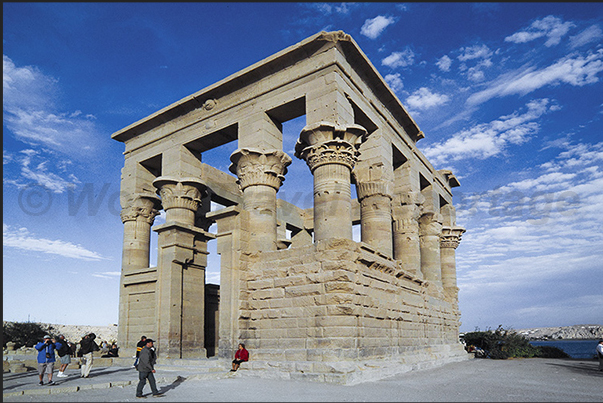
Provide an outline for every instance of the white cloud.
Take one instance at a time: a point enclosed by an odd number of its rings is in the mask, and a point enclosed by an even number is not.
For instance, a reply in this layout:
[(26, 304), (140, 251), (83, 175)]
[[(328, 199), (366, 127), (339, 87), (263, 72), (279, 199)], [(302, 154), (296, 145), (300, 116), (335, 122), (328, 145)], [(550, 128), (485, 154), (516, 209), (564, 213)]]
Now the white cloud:
[(545, 36), (548, 38), (544, 45), (548, 47), (558, 44), (563, 36), (568, 32), (570, 28), (575, 26), (575, 24), (568, 22), (564, 22), (559, 18), (550, 15), (542, 19), (534, 21), (529, 27), (512, 35), (505, 38), (505, 42), (522, 43), (526, 43), (541, 37)]
[(34, 252), (39, 252), (82, 260), (93, 261), (104, 260), (105, 258), (97, 253), (89, 250), (79, 245), (59, 240), (53, 240), (42, 238), (37, 238), (30, 234), (26, 228), (20, 228), (16, 229), (6, 224), (3, 224), (3, 246), (6, 247), (19, 249)]
[(93, 273), (92, 276), (100, 278), (109, 279), (120, 279), (118, 278), (122, 275), (121, 274), (120, 272), (104, 272), (100, 273)]
[(380, 15), (372, 19), (367, 19), (361, 28), (361, 34), (366, 36), (371, 39), (376, 39), (383, 31), (386, 27), (395, 22), (394, 17), (386, 17)]
[[(603, 223), (598, 206), (603, 202), (603, 178), (600, 174), (601, 159), (584, 158), (570, 167), (566, 162), (578, 150), (586, 150), (591, 156), (603, 152), (603, 142), (592, 145), (582, 144), (571, 146), (567, 153), (561, 153), (550, 163), (559, 169), (554, 172), (536, 172), (533, 176), (475, 196), (470, 204), (457, 204), (457, 221), (469, 228), (463, 237), (457, 260), (459, 286), (463, 291), (475, 295), (484, 292), (490, 296), (507, 295), (535, 282), (541, 284), (562, 282), (567, 285), (573, 276), (598, 273), (603, 255), (601, 251), (592, 247), (598, 241)], [(546, 287), (547, 293), (553, 293), (553, 289)]]
[(578, 34), (574, 36), (570, 36), (569, 41), (570, 39), (570, 45), (572, 48), (576, 48), (591, 42), (597, 41), (601, 41), (603, 38), (603, 32), (598, 25), (592, 25), (584, 30)]
[(603, 70), (603, 50), (599, 49), (596, 53), (590, 53), (586, 56), (575, 54), (568, 55), (552, 65), (538, 70), (534, 67), (526, 67), (503, 75), (494, 81), (484, 90), (471, 95), (467, 100), (468, 105), (478, 105), (493, 98), (516, 94), (525, 95), (535, 90), (548, 85), (556, 85), (560, 83), (565, 83), (574, 86), (582, 86), (598, 82), (597, 74)]
[(397, 92), (403, 89), (403, 83), (398, 72), (394, 74), (389, 74), (384, 77), (384, 78), (386, 82), (394, 92)]
[(480, 124), (452, 135), (448, 140), (433, 144), (422, 151), (435, 166), (463, 159), (485, 159), (499, 154), (504, 151), (509, 144), (522, 144), (539, 131), (539, 125), (535, 120), (550, 110), (555, 109), (548, 99), (533, 100), (526, 105), (528, 109), (523, 115), (515, 112), (510, 115), (503, 116), (489, 123)]
[(400, 52), (394, 52), (382, 60), (382, 65), (384, 65), (393, 68), (401, 67), (405, 67), (414, 64), (414, 58), (415, 54), (411, 49), (407, 47), (404, 51)]
[(436, 64), (440, 70), (444, 72), (448, 72), (450, 69), (452, 63), (452, 59), (445, 55), (439, 59), (436, 63)]
[(449, 100), (448, 96), (443, 94), (433, 93), (426, 87), (422, 87), (409, 96), (406, 100), (406, 102), (410, 107), (414, 109), (423, 110), (446, 104)]
[[(10, 161), (16, 161), (20, 166), (20, 171), (21, 177), (18, 179), (6, 178), (3, 183), (14, 185), (20, 188), (28, 187), (34, 184), (54, 193), (62, 193), (80, 182), (73, 174), (68, 174), (68, 180), (50, 171), (48, 167), (49, 161), (41, 156), (41, 153), (32, 149), (21, 150), (18, 155), (12, 157)], [(59, 168), (64, 167), (70, 163), (70, 161), (58, 161), (60, 165)], [(25, 178), (25, 182), (21, 181)]]
[(62, 153), (74, 155), (89, 154), (93, 149), (98, 152), (100, 145), (98, 130), (93, 122), (95, 116), (88, 114), (82, 116), (82, 111), (68, 112), (57, 112), (56, 95), (59, 91), (56, 79), (46, 76), (33, 66), (19, 67), (7, 56), (3, 54), (3, 120), (5, 125), (15, 136), (19, 140), (34, 146), (42, 145)]
[(476, 59), (486, 59), (492, 55), (492, 51), (486, 45), (482, 44), (483, 45), (476, 45), (469, 47), (463, 47), (459, 50), (462, 52), (457, 58), (461, 61), (464, 61)]

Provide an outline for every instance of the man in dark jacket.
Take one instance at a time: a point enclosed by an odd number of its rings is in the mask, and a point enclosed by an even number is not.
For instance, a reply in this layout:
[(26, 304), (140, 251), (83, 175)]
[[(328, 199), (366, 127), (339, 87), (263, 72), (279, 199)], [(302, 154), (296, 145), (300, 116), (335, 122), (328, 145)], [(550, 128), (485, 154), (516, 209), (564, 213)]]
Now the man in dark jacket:
[(136, 398), (144, 398), (143, 391), (147, 378), (148, 380), (154, 397), (161, 397), (162, 395), (157, 389), (154, 375), (155, 371), (154, 366), (156, 362), (156, 356), (153, 347), (153, 340), (148, 338), (147, 337), (145, 347), (140, 352), (139, 357), (139, 361), (137, 365), (137, 369), (139, 372), (139, 382), (137, 386), (136, 393)]
[(147, 336), (143, 335), (136, 345), (136, 353), (135, 357), (136, 357), (134, 364), (133, 363), (132, 368), (136, 368), (137, 364), (138, 364), (140, 351), (145, 347), (146, 343), (146, 337)]
[(92, 367), (93, 361), (93, 352), (100, 350), (99, 346), (93, 341), (97, 336), (93, 333), (85, 334), (80, 343), (80, 350), (79, 354), (82, 358), (81, 373), (81, 377), (88, 378)]

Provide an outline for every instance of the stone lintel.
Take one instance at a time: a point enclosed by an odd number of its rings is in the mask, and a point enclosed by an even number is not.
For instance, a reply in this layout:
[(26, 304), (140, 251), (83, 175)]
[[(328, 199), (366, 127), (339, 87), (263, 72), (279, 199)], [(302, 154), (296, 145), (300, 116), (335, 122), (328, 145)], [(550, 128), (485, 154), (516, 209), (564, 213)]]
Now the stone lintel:
[(195, 226), (191, 225), (184, 224), (177, 222), (168, 222), (163, 224), (155, 226), (152, 229), (158, 233), (170, 230), (176, 230), (194, 235), (198, 239), (205, 241), (215, 239), (215, 235)]
[(225, 217), (237, 215), (241, 213), (242, 209), (239, 205), (232, 205), (234, 206), (230, 206), (220, 209), (221, 210), (212, 211), (206, 214), (206, 217), (214, 221), (218, 220)]
[(152, 269), (148, 268), (143, 271), (133, 272), (125, 274), (122, 283), (125, 286), (129, 286), (137, 284), (147, 283), (152, 282), (156, 282), (158, 277), (156, 268)]

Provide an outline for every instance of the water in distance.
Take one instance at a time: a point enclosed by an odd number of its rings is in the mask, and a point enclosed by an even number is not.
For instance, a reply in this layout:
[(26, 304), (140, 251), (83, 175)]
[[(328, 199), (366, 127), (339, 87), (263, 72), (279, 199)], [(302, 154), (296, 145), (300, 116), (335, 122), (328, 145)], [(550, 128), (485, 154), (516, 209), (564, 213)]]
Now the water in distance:
[(592, 359), (596, 357), (596, 348), (598, 343), (598, 339), (574, 340), (565, 340), (531, 340), (529, 343), (534, 346), (547, 346), (556, 347), (562, 350), (572, 358), (581, 359)]

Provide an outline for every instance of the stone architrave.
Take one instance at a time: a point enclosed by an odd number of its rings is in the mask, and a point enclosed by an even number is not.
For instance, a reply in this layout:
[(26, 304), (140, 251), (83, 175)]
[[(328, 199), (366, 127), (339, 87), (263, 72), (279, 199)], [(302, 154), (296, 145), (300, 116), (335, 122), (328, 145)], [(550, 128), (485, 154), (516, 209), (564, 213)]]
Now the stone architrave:
[(166, 216), (165, 224), (152, 228), (158, 233), (158, 266), (156, 295), (157, 305), (156, 309), (158, 326), (157, 341), (158, 349), (168, 358), (206, 358), (206, 349), (204, 348), (205, 268), (207, 264), (207, 240), (214, 237), (202, 229), (194, 226), (196, 212), (206, 191), (206, 186), (197, 178), (158, 177), (153, 183), (158, 190)]
[(441, 275), (440, 240), (440, 236), (442, 229), (442, 216), (438, 213), (424, 213), (419, 220), (419, 233), (421, 260), (421, 269), (424, 279), (433, 283), (440, 284), (442, 280)]
[(351, 172), (358, 158), (358, 148), (367, 131), (361, 126), (356, 124), (340, 126), (326, 122), (320, 122), (306, 126), (302, 131), (295, 147), (295, 157), (305, 160), (314, 177), (314, 242), (330, 238), (342, 238), (353, 239), (351, 212)]
[(359, 182), (357, 188), (358, 198), (360, 202), (361, 228), (361, 240), (372, 246), (377, 250), (389, 256), (393, 255), (392, 230), (391, 195), (389, 183), (383, 180), (379, 181)]
[(461, 227), (448, 227), (444, 226), (442, 229), (441, 240), (441, 269), (442, 283), (444, 288), (456, 294), (458, 290), (457, 283), (456, 268), (455, 251), (461, 240), (461, 236), (466, 230)]
[(249, 245), (250, 251), (277, 250), (277, 206), (276, 195), (285, 178), (287, 171), (287, 166), (291, 164), (291, 158), (281, 150), (266, 150), (243, 148), (235, 151), (230, 158), (232, 163), (229, 168), (231, 172), (237, 175), (240, 188), (243, 193), (243, 208), (249, 212), (250, 226), (252, 230)]

